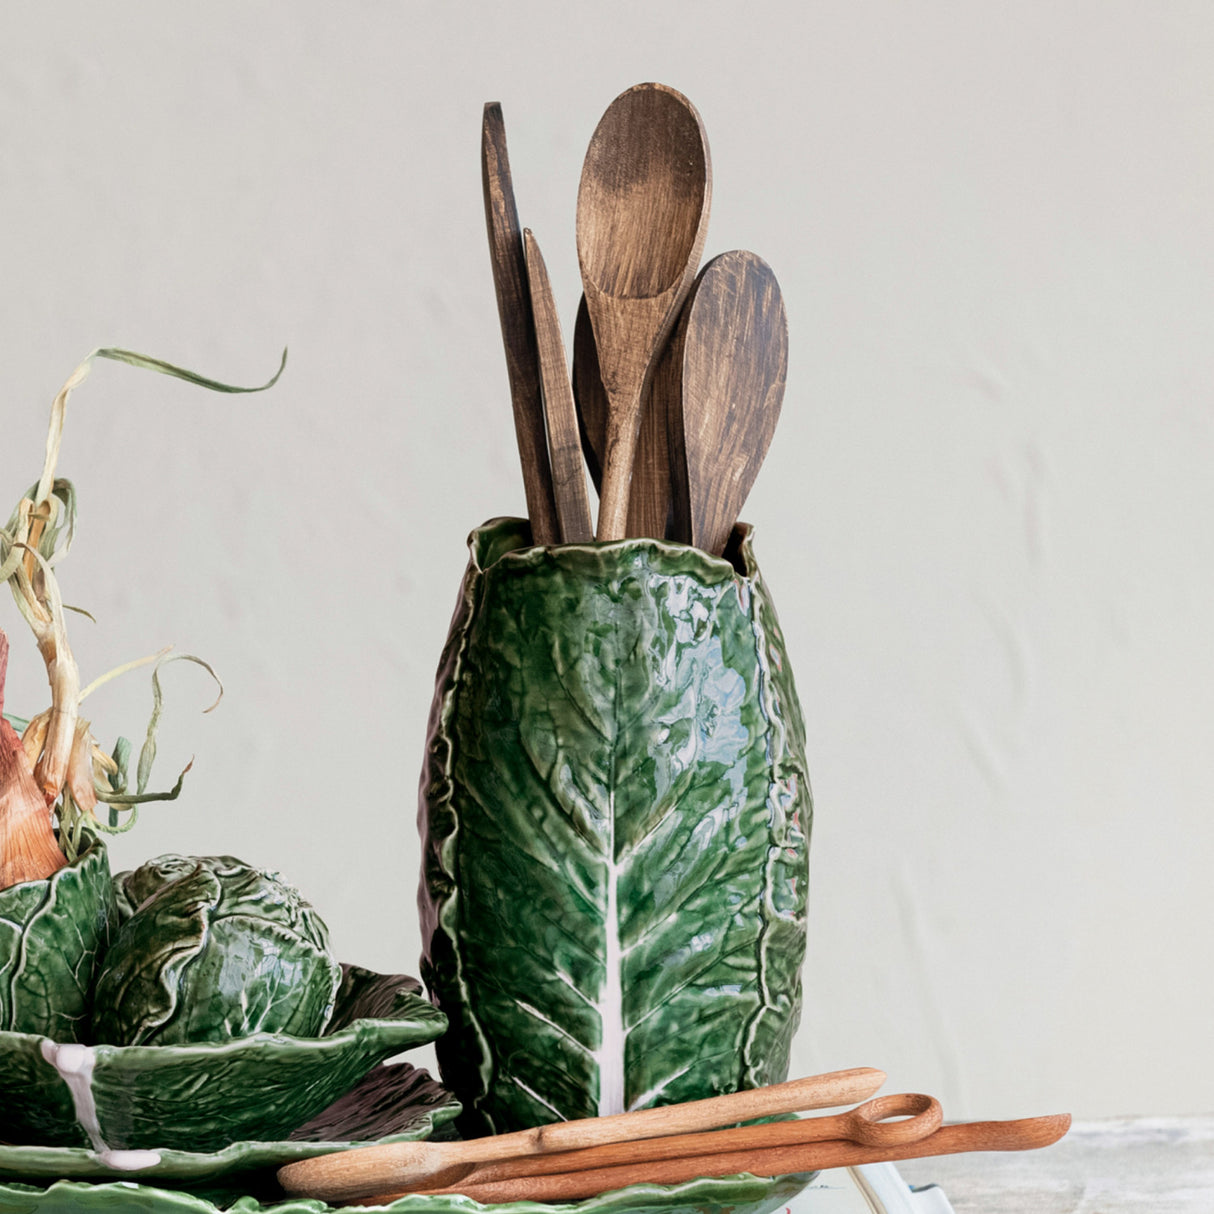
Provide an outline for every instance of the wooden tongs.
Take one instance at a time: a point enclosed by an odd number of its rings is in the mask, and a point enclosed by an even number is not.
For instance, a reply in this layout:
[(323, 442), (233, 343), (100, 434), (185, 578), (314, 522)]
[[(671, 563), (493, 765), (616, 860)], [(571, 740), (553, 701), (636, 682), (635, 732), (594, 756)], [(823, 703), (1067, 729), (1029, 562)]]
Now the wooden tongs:
[(333, 1201), (395, 1189), (443, 1187), (470, 1174), (471, 1166), (507, 1160), (535, 1165), (538, 1157), (562, 1153), (562, 1159), (586, 1149), (692, 1133), (759, 1118), (850, 1104), (873, 1096), (887, 1079), (884, 1072), (870, 1068), (853, 1068), (691, 1102), (601, 1117), (566, 1121), (522, 1131), (451, 1143), (415, 1142), (374, 1145), (300, 1161), (281, 1168), (277, 1177), (287, 1193)]
[(873, 1099), (846, 1114), (702, 1132), (722, 1123), (844, 1103), (877, 1090), (885, 1075), (862, 1068), (681, 1105), (603, 1118), (560, 1123), (518, 1133), (451, 1144), (409, 1143), (362, 1148), (292, 1164), (280, 1170), (279, 1179), (286, 1191), (335, 1201), (363, 1197), (384, 1204), (408, 1193), (461, 1194), (482, 1202), (575, 1200), (636, 1183), (673, 1184), (696, 1178), (746, 1173), (768, 1176), (958, 1151), (1026, 1149), (1048, 1145), (1067, 1132), (1069, 1116), (942, 1127), (942, 1111), (935, 1098), (914, 1093)]

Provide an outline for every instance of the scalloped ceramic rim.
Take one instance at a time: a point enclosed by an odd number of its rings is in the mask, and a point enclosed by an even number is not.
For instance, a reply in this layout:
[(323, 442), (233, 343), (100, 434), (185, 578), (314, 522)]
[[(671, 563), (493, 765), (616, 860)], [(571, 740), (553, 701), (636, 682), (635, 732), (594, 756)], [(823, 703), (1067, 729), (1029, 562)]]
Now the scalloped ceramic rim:
[[(296, 1160), (377, 1143), (417, 1141), (429, 1138), (437, 1128), (451, 1122), (458, 1114), (461, 1106), (429, 1073), (406, 1064), (386, 1064), (378, 1073), (385, 1078), (392, 1073), (390, 1084), (404, 1083), (404, 1089), (390, 1089), (396, 1098), (395, 1109), (401, 1112), (413, 1111), (410, 1119), (387, 1133), (352, 1132), (368, 1125), (358, 1104), (354, 1106), (355, 1122), (326, 1138), (315, 1138), (238, 1142), (214, 1153), (162, 1150), (160, 1163), (139, 1172), (123, 1173), (106, 1167), (88, 1147), (9, 1146), (0, 1142), (0, 1183), (70, 1180), (86, 1180), (96, 1183), (120, 1181), (146, 1182), (210, 1182), (234, 1173), (277, 1167)], [(382, 1103), (384, 1086), (371, 1080), (373, 1073), (330, 1109), (346, 1104), (361, 1092), (373, 1103)], [(427, 1094), (431, 1091), (446, 1095), (441, 1103), (427, 1103)]]
[[(701, 1178), (675, 1186), (637, 1185), (560, 1207), (532, 1202), (514, 1202), (486, 1206), (464, 1197), (408, 1196), (386, 1206), (346, 1206), (352, 1213), (373, 1209), (383, 1214), (551, 1214), (557, 1208), (564, 1214), (767, 1214), (785, 1204), (811, 1182), (816, 1172), (768, 1178), (758, 1178), (747, 1174), (731, 1177)], [(204, 1199), (187, 1193), (122, 1182), (91, 1185), (73, 1181), (61, 1181), (47, 1188), (0, 1182), (0, 1214), (70, 1214), (75, 1211), (129, 1211), (140, 1214), (217, 1214), (220, 1208)], [(244, 1197), (228, 1208), (233, 1214), (313, 1214), (331, 1208), (311, 1198), (290, 1199), (266, 1205)]]
[[(233, 1041), (175, 1046), (93, 1046), (96, 1058), (93, 1085), (103, 1137), (110, 1148), (190, 1151), (206, 1155), (243, 1141), (282, 1139), (357, 1084), (374, 1066), (397, 1052), (435, 1040), (446, 1028), (446, 1018), (421, 995), (416, 980), (400, 975), (380, 975), (349, 965), (341, 988), (351, 1002), (374, 993), (376, 985), (398, 980), (391, 993), (396, 1016), (363, 1016), (319, 1038), (296, 1038), (281, 1034), (261, 1034)], [(47, 1037), (0, 1031), (0, 1136), (6, 1133), (3, 1117), (7, 1105), (23, 1099), (25, 1118), (19, 1129), (36, 1115), (47, 1129), (39, 1141), (50, 1146), (84, 1145), (65, 1084), (40, 1050)], [(263, 1098), (254, 1108), (247, 1105), (250, 1091)], [(198, 1076), (211, 1071), (210, 1081), (200, 1085)], [(232, 1071), (247, 1072), (234, 1080)]]

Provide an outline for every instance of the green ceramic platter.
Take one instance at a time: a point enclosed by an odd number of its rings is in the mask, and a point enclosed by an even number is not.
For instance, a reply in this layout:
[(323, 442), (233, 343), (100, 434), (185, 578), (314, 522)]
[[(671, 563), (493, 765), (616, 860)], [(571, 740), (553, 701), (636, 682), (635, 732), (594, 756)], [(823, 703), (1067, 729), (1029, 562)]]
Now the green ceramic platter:
[[(760, 1178), (747, 1175), (722, 1178), (704, 1178), (676, 1186), (637, 1185), (577, 1203), (555, 1206), (529, 1202), (508, 1203), (486, 1206), (462, 1197), (406, 1197), (388, 1206), (345, 1206), (350, 1211), (373, 1209), (401, 1214), (551, 1214), (557, 1209), (563, 1214), (768, 1214), (789, 1201), (811, 1180), (809, 1175)], [(289, 1199), (267, 1205), (247, 1196), (219, 1205), (194, 1194), (122, 1182), (101, 1184), (61, 1181), (46, 1188), (14, 1183), (0, 1184), (0, 1214), (77, 1214), (81, 1211), (106, 1211), (120, 1214), (214, 1214), (222, 1209), (232, 1214), (322, 1214), (332, 1208), (320, 1201), (307, 1199)]]
[[(346, 965), (334, 1015), (324, 1036), (311, 1039), (264, 1033), (227, 1042), (156, 1046), (94, 1046), (91, 1088), (101, 1138), (111, 1149), (214, 1153), (254, 1138), (272, 1141), (284, 1138), (354, 1087), (379, 1063), (403, 1050), (434, 1040), (446, 1027), (445, 1017), (424, 998), (417, 980), (401, 975), (381, 975)], [(0, 1032), (0, 1139), (15, 1143), (86, 1148), (90, 1142), (77, 1118), (72, 1093), (47, 1056), (54, 1044), (34, 1034)]]
[(0, 1177), (26, 1181), (41, 1179), (131, 1179), (182, 1182), (210, 1182), (233, 1173), (278, 1167), (293, 1160), (376, 1142), (412, 1141), (429, 1138), (434, 1131), (452, 1121), (459, 1114), (460, 1104), (425, 1071), (403, 1063), (377, 1067), (355, 1088), (281, 1142), (239, 1142), (211, 1153), (162, 1150), (158, 1163), (137, 1173), (120, 1173), (104, 1166), (90, 1149), (0, 1145)]

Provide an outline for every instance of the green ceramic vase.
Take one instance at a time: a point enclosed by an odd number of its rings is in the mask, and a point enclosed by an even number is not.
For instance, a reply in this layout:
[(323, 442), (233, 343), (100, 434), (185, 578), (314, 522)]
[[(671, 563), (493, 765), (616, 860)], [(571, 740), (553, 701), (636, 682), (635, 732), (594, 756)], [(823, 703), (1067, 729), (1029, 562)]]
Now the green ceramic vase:
[(114, 891), (106, 849), (101, 839), (86, 835), (83, 849), (76, 861), (44, 880), (19, 883), (0, 892), (0, 1031), (38, 1034), (59, 1042), (73, 1043), (87, 1039), (94, 972), (100, 956), (105, 950), (116, 916)]
[(421, 791), (423, 978), (452, 1026), (436, 1046), (445, 1083), (465, 1106), (464, 1133), (487, 1133), (704, 1097), (785, 1079), (791, 1039), (800, 1017), (811, 811), (802, 721), (778, 623), (753, 557), (749, 528), (740, 524), (725, 560), (682, 545), (648, 539), (535, 548), (524, 520), (489, 522), (470, 536), (471, 556), (437, 677)]

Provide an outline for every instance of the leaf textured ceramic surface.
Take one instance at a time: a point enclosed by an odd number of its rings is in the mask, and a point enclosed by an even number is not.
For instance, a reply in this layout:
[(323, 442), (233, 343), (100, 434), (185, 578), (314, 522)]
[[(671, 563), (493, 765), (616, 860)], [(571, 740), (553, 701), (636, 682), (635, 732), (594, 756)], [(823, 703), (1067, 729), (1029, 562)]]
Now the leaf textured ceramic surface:
[(118, 904), (124, 920), (98, 975), (93, 1026), (94, 1040), (120, 1045), (175, 1044), (236, 1039), (263, 1032), (317, 1037), (328, 1021), (342, 972), (329, 951), (327, 928), (314, 909), (283, 879), (229, 856), (195, 857), (167, 855), (117, 877)]
[[(343, 965), (343, 981), (326, 1035), (310, 1038), (265, 1033), (233, 1041), (154, 1046), (94, 1046), (92, 1088), (101, 1137), (109, 1148), (214, 1152), (240, 1141), (282, 1139), (354, 1087), (372, 1067), (395, 1053), (434, 1040), (446, 1027), (446, 1018), (424, 998), (417, 980)], [(86, 1148), (90, 1141), (76, 1118), (70, 1092), (44, 1053), (45, 1039), (28, 1034), (0, 1033), (0, 1142)]]
[(811, 805), (800, 714), (777, 622), (742, 527), (730, 563), (682, 545), (644, 540), (529, 548), (525, 522), (499, 519), (472, 534), (470, 562), (439, 672), (422, 787), (424, 979), (452, 1024), (437, 1046), (444, 1079), (465, 1106), (464, 1133), (490, 1132), (707, 1096), (782, 1080), (800, 1010)]
[(280, 1141), (241, 1141), (214, 1152), (160, 1150), (158, 1163), (134, 1173), (121, 1173), (106, 1165), (93, 1151), (83, 1148), (36, 1146), (10, 1146), (0, 1143), (0, 1176), (22, 1179), (134, 1178), (143, 1183), (217, 1182), (220, 1178), (261, 1169), (273, 1169), (296, 1160), (375, 1142), (411, 1141), (429, 1138), (435, 1130), (450, 1123), (459, 1112), (460, 1104), (425, 1071), (402, 1063), (376, 1067), (352, 1090)]
[(91, 988), (98, 956), (105, 950), (115, 915), (113, 887), (104, 843), (94, 837), (83, 850), (78, 860), (45, 880), (19, 883), (0, 892), (0, 1031), (42, 1034), (58, 1041), (73, 1042), (87, 1038)]
[[(637, 1185), (559, 1207), (532, 1202), (513, 1202), (487, 1206), (459, 1196), (409, 1196), (385, 1206), (352, 1206), (352, 1210), (373, 1209), (382, 1214), (476, 1214), (481, 1211), (497, 1214), (551, 1214), (555, 1207), (563, 1214), (768, 1214), (782, 1206), (806, 1186), (808, 1175), (767, 1178), (748, 1176), (700, 1179), (676, 1186)], [(0, 1183), (0, 1214), (78, 1214), (82, 1211), (103, 1211), (109, 1214), (216, 1214), (220, 1209), (232, 1214), (322, 1214), (332, 1208), (315, 1199), (299, 1198), (260, 1202), (253, 1196), (213, 1201), (192, 1193), (132, 1184), (88, 1184), (63, 1180), (46, 1188), (19, 1183)]]

